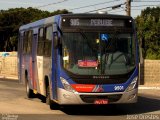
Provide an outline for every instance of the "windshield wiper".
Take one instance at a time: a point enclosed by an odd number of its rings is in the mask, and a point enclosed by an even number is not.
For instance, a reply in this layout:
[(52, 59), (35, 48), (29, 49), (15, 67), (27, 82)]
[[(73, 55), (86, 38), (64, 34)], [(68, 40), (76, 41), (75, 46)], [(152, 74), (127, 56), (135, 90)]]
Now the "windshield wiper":
[(82, 29), (77, 29), (77, 30), (86, 41), (88, 41), (88, 39), (84, 32), (82, 32)]

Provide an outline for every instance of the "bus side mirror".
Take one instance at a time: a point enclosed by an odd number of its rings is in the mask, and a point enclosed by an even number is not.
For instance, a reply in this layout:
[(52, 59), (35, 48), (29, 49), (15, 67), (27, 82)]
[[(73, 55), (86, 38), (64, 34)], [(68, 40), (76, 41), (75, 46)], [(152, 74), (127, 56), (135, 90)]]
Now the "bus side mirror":
[(59, 43), (58, 34), (56, 31), (54, 34), (53, 45), (55, 49), (58, 48)]

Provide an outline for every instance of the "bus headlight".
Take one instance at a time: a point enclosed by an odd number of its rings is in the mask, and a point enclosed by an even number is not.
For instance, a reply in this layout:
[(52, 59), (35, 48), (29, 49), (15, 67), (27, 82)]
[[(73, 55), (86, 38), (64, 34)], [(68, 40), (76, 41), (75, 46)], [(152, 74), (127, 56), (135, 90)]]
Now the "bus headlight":
[(127, 89), (127, 91), (130, 91), (134, 89), (137, 83), (138, 77), (135, 77), (130, 84)]
[(65, 90), (72, 92), (76, 92), (72, 87), (67, 81), (67, 80), (62, 77), (60, 77), (60, 79), (63, 85)]

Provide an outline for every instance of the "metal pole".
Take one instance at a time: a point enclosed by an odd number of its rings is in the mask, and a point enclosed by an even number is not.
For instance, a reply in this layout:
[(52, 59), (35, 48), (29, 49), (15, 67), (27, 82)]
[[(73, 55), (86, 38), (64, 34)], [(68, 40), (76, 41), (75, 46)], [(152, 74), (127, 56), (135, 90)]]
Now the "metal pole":
[(131, 16), (131, 0), (126, 0), (126, 14), (129, 16)]

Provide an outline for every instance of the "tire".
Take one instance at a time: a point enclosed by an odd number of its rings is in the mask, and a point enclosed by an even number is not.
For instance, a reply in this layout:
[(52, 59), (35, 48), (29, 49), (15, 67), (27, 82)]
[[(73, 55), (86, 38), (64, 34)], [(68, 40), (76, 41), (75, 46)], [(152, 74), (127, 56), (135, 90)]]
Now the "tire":
[(34, 96), (33, 90), (29, 88), (29, 83), (27, 77), (26, 78), (26, 90), (27, 98), (33, 98)]
[(50, 99), (50, 93), (49, 86), (47, 86), (46, 89), (46, 104), (49, 105), (50, 105), (51, 100)]
[(49, 106), (51, 110), (55, 110), (59, 109), (59, 105), (53, 101), (51, 99), (50, 93), (50, 89), (48, 85), (46, 88), (46, 104), (49, 105)]

